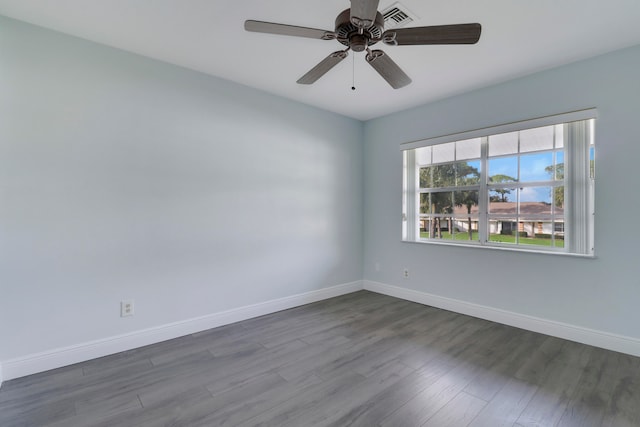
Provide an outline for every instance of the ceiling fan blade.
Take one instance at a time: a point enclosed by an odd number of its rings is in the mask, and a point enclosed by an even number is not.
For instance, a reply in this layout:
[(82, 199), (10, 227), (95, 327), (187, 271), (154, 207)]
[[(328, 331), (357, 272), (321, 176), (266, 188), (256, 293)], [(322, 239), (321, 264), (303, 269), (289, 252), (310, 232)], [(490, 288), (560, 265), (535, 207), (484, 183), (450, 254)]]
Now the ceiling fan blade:
[(384, 52), (380, 50), (371, 50), (366, 56), (366, 60), (390, 85), (395, 89), (401, 88), (411, 83), (411, 80), (397, 64)]
[(316, 39), (329, 40), (335, 39), (335, 33), (331, 31), (306, 27), (295, 26), (291, 25), (267, 22), (252, 20), (246, 20), (244, 27), (246, 31), (282, 35), (300, 37), (304, 37)]
[(342, 51), (337, 51), (332, 53), (324, 59), (309, 71), (296, 82), (299, 84), (307, 84), (307, 85), (315, 83), (316, 81), (349, 55), (347, 50)]
[(379, 3), (379, 0), (351, 0), (350, 20), (356, 27), (364, 29), (371, 27), (375, 21), (376, 16)]
[(382, 40), (385, 43), (391, 45), (425, 45), (448, 44), (474, 44), (478, 42), (481, 32), (481, 25), (477, 23), (434, 26), (406, 28), (388, 30), (383, 33)]

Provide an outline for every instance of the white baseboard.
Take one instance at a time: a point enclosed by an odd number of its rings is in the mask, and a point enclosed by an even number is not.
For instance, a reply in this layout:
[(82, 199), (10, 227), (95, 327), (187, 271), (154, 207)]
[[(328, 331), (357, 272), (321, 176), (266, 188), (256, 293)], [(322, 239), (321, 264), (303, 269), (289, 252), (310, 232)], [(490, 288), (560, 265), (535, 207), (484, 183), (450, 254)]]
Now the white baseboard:
[(618, 335), (554, 321), (521, 314), (431, 294), (372, 281), (363, 280), (364, 289), (414, 302), (439, 308), (536, 332), (602, 348), (636, 356), (640, 356), (640, 339)]
[(363, 289), (362, 281), (353, 282), (260, 303), (199, 317), (125, 334), (52, 350), (0, 362), (0, 386), (3, 379), (8, 380), (69, 365), (163, 341), (252, 318), (342, 295)]

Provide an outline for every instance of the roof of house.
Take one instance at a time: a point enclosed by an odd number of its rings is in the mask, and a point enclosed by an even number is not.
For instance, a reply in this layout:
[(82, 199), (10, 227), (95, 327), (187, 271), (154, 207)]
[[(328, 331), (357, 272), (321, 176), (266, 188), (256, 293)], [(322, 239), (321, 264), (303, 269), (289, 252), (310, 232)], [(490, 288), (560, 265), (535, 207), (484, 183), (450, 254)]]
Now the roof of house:
[[(552, 204), (541, 202), (520, 202), (520, 216), (529, 214), (534, 215), (552, 215)], [(489, 202), (489, 213), (498, 214), (514, 214), (518, 213), (518, 207), (516, 202)], [(467, 207), (463, 205), (454, 207), (454, 214), (462, 216), (468, 214)], [(563, 207), (558, 207), (556, 206), (553, 213), (557, 215), (562, 215), (564, 211)], [(471, 214), (475, 215), (479, 213), (479, 208), (477, 204), (471, 208)]]

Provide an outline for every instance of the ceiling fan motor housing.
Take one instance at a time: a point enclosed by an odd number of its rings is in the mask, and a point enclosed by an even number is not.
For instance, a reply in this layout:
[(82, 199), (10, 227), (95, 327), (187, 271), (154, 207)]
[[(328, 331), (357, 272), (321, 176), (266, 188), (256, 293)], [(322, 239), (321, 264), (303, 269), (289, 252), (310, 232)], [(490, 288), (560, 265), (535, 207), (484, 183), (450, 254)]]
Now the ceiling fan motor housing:
[(384, 27), (384, 19), (381, 13), (377, 12), (374, 24), (361, 32), (350, 20), (350, 9), (346, 9), (337, 16), (335, 23), (335, 32), (337, 40), (344, 45), (350, 47), (353, 51), (358, 52), (364, 51), (367, 47), (376, 43), (381, 39)]

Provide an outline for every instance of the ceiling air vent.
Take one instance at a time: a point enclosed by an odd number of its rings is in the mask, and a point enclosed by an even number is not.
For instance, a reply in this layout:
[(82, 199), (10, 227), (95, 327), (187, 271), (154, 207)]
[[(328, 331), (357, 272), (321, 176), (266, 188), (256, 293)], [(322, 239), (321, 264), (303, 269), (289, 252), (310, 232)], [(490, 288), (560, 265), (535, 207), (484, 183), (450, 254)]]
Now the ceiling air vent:
[(383, 16), (385, 24), (385, 29), (396, 28), (401, 27), (407, 24), (412, 22), (417, 19), (413, 13), (409, 12), (407, 8), (403, 5), (398, 2), (391, 5), (385, 9), (381, 12)]

